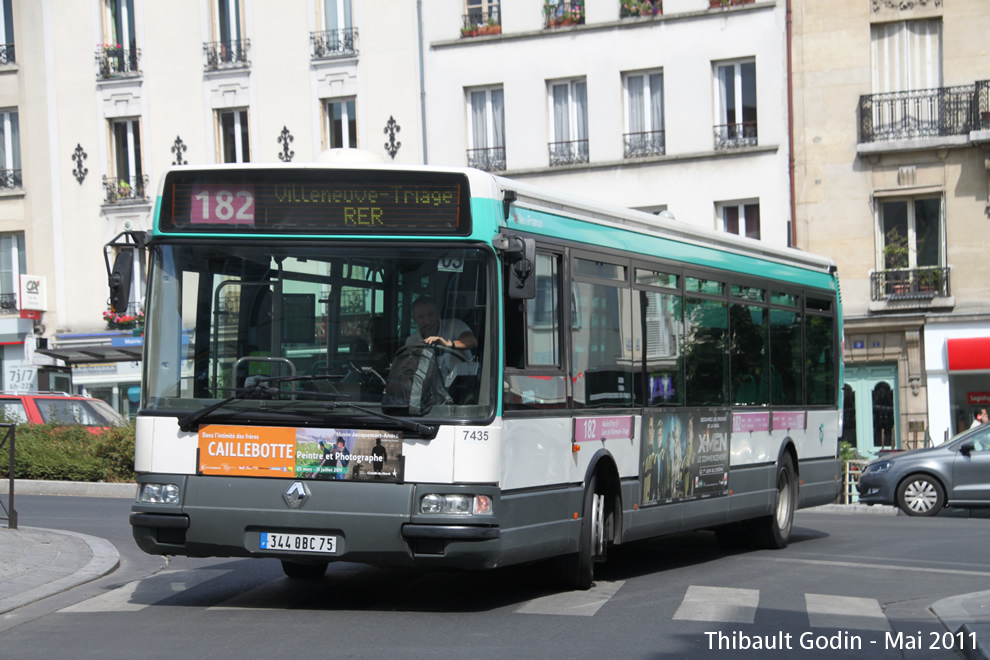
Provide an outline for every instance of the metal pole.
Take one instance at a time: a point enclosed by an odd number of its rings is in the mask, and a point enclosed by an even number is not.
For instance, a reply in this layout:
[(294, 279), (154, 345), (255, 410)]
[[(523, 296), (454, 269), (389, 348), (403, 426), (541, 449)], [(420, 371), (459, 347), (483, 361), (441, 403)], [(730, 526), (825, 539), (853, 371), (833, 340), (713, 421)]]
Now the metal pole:
[(4, 508), (7, 512), (8, 529), (17, 529), (17, 513), (14, 505), (15, 491), (14, 485), (15, 465), (15, 447), (16, 425), (12, 424), (0, 424), (7, 428), (7, 432), (2, 442), (0, 442), (0, 449), (9, 440), (8, 485), (8, 501), (9, 509)]

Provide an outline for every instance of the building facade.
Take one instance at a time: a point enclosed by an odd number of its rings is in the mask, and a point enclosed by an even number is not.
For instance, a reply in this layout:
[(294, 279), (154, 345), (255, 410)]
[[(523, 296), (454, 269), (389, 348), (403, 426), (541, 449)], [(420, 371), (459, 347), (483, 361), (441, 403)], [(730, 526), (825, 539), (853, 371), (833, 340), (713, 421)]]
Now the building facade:
[(970, 425), (974, 413), (990, 399), (990, 285), (988, 263), (988, 170), (990, 166), (990, 67), (985, 36), (990, 32), (990, 14), (983, 0), (838, 0), (829, 2), (793, 1), (793, 59), (796, 232), (798, 247), (834, 257), (840, 271), (845, 319), (845, 438), (867, 457), (885, 448), (913, 448), (929, 441), (936, 444)]

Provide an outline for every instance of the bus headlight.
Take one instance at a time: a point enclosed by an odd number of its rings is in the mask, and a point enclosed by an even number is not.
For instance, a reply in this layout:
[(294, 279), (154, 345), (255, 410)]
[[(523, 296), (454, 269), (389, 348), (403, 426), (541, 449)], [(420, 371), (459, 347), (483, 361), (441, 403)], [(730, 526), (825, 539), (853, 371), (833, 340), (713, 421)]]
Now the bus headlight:
[(419, 512), (423, 514), (468, 516), (477, 515), (493, 515), (493, 506), (491, 498), (485, 495), (451, 494), (428, 494), (421, 497)]
[(142, 485), (137, 501), (144, 503), (154, 503), (179, 504), (179, 489), (177, 485), (173, 484), (165, 484), (147, 483)]

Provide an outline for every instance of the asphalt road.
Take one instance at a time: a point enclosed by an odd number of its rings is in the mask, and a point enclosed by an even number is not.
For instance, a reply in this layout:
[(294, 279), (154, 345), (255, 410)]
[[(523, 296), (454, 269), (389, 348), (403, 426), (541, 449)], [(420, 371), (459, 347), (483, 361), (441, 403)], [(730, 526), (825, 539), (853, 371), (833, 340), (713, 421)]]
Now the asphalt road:
[[(542, 564), (483, 573), (397, 571), (344, 563), (332, 565), (325, 578), (311, 583), (288, 580), (275, 560), (173, 559), (146, 556), (134, 547), (127, 521), (129, 501), (63, 497), (21, 496), (17, 499), (23, 525), (71, 530), (108, 539), (121, 551), (121, 567), (114, 574), (26, 608), (0, 638), (0, 657), (174, 658), (178, 657), (263, 658), (367, 657), (422, 658), (763, 658), (960, 658), (944, 646), (958, 643), (927, 609), (935, 600), (990, 588), (990, 519), (946, 516), (928, 519), (863, 514), (798, 513), (791, 546), (782, 551), (723, 551), (708, 532), (684, 534), (615, 549), (589, 592), (556, 592)], [(751, 650), (753, 646), (773, 643), (783, 650)]]

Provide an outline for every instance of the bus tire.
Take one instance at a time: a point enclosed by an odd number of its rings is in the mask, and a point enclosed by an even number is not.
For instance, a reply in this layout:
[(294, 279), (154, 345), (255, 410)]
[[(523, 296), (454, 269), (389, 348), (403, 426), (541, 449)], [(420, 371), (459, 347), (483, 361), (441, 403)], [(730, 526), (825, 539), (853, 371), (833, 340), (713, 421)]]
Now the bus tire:
[(793, 520), (797, 502), (797, 486), (792, 458), (789, 453), (784, 453), (779, 462), (776, 474), (776, 493), (773, 514), (752, 520), (752, 539), (757, 547), (769, 549), (781, 549), (787, 546), (793, 525)]
[(302, 563), (286, 560), (281, 560), (282, 569), (286, 576), (292, 579), (309, 580), (319, 579), (325, 575), (328, 566), (328, 562), (311, 563)]
[(583, 512), (579, 549), (577, 553), (556, 558), (556, 574), (564, 587), (577, 590), (587, 590), (593, 585), (595, 562), (604, 560), (607, 545), (606, 532), (606, 517), (605, 494), (597, 491), (598, 479), (596, 474), (590, 478), (584, 495)]

